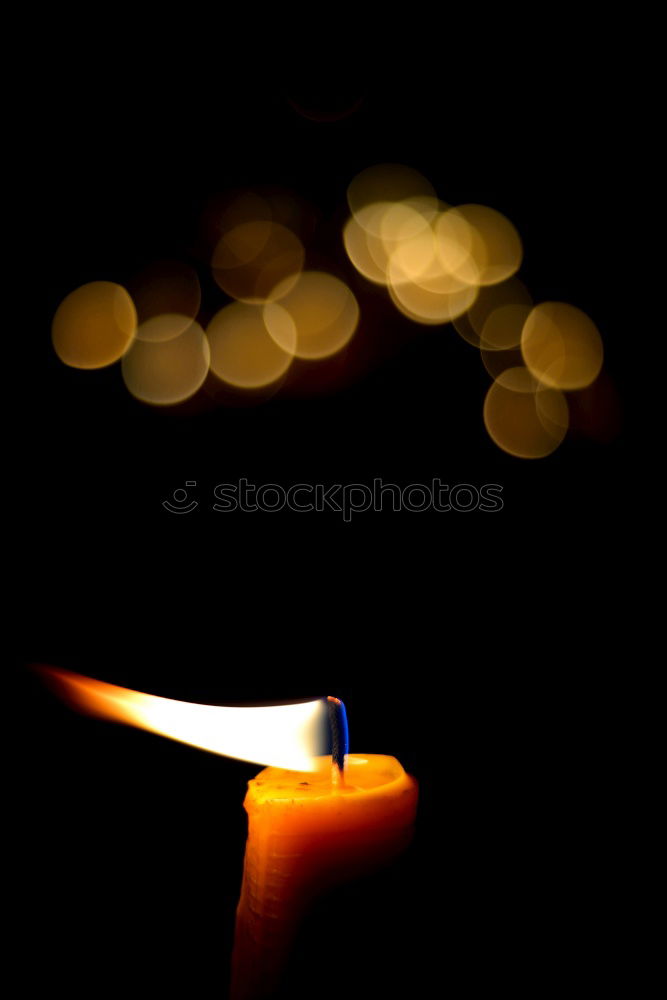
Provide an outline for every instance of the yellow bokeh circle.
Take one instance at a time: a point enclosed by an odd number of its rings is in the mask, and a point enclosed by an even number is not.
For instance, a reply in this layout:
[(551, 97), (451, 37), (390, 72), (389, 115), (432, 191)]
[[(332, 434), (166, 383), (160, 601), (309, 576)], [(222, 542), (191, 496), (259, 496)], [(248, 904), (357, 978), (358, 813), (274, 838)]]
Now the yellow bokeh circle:
[(507, 453), (516, 457), (533, 459), (545, 457), (555, 451), (565, 436), (569, 422), (568, 406), (564, 396), (559, 390), (545, 389), (524, 366), (505, 370), (492, 384), (485, 399), (483, 413), (486, 429), (495, 444)]
[(52, 325), (52, 340), (54, 348), (61, 361), (72, 367), (83, 369), (97, 369), (107, 366), (120, 359), (129, 347), (136, 333), (137, 317), (133, 301), (126, 289), (116, 283), (105, 281), (96, 281), (84, 285), (69, 294), (60, 304), (55, 314)]
[(534, 376), (546, 385), (555, 388), (570, 390), (585, 388), (594, 381), (602, 368), (603, 358), (603, 349), (601, 337), (594, 323), (584, 312), (568, 304), (559, 302), (545, 302), (537, 306), (531, 311), (524, 324), (521, 339), (521, 348), (525, 363)]
[(343, 348), (353, 336), (359, 322), (359, 308), (355, 297), (349, 288), (339, 279), (332, 275), (322, 272), (311, 271), (302, 273), (293, 287), (285, 292), (280, 287), (274, 291), (274, 297), (279, 301), (265, 306), (264, 318), (270, 334), (282, 349), (304, 359), (316, 360), (331, 356)]
[(202, 385), (208, 373), (210, 357), (209, 346), (203, 331), (197, 322), (192, 322), (184, 332), (166, 341), (136, 341), (122, 359), (122, 372), (127, 389), (139, 400), (158, 406), (172, 405), (182, 402), (191, 397)]
[(261, 306), (242, 303), (234, 303), (220, 310), (209, 323), (206, 333), (210, 345), (211, 359), (211, 369), (223, 382), (241, 389), (258, 389), (269, 385), (281, 378), (287, 371), (292, 363), (296, 344), (296, 333), (293, 326), (284, 330), (285, 343), (291, 350), (284, 349), (270, 335), (266, 326)]

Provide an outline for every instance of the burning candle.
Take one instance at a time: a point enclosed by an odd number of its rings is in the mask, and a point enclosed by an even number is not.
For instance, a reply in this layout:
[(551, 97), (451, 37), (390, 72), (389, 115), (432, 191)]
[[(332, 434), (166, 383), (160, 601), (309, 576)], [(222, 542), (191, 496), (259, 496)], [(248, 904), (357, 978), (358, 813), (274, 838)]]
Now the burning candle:
[[(346, 715), (342, 703), (333, 698), (284, 705), (237, 707), (192, 704), (138, 692), (57, 668), (41, 667), (41, 672), (76, 709), (134, 726), (227, 756), (269, 765), (249, 783), (244, 805), (248, 814), (248, 832), (232, 962), (232, 1000), (257, 1000), (273, 995), (286, 964), (299, 923), (318, 894), (337, 883), (371, 871), (397, 855), (411, 839), (417, 800), (417, 785), (393, 756), (348, 754)], [(332, 746), (332, 755), (321, 754), (327, 743)]]
[(317, 772), (307, 774), (268, 766), (250, 782), (244, 804), (248, 815), (248, 833), (232, 963), (232, 1000), (254, 1000), (271, 997), (279, 985), (298, 926), (316, 895), (337, 883), (370, 871), (396, 856), (410, 842), (417, 804), (417, 784), (394, 757), (379, 755), (348, 755), (344, 706), (334, 698), (328, 700), (337, 704), (333, 757), (319, 757)]
[(250, 782), (244, 805), (248, 813), (248, 834), (232, 964), (232, 1000), (259, 1000), (273, 995), (280, 981), (298, 926), (315, 896), (335, 883), (369, 871), (398, 854), (409, 843), (417, 799), (417, 785), (394, 757), (378, 755), (347, 755), (344, 782), (331, 781), (331, 758), (322, 757), (319, 770), (309, 774), (268, 767)]

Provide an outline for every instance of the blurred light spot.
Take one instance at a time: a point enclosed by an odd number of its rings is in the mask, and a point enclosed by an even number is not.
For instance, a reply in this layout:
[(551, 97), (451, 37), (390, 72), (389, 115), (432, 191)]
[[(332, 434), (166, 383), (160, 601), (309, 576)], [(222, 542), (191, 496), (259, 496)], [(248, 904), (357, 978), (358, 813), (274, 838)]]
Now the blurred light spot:
[(557, 302), (545, 302), (535, 307), (528, 316), (522, 331), (521, 347), (525, 363), (535, 377), (548, 386), (569, 390), (584, 388), (593, 382), (601, 370), (603, 359), (603, 348), (600, 335), (594, 323), (584, 312), (568, 304)]
[(394, 249), (395, 244), (391, 244), (382, 238), (382, 223), (386, 214), (394, 206), (390, 203), (381, 202), (368, 205), (363, 208), (352, 218), (363, 234), (362, 239), (368, 254), (374, 265), (382, 275), (382, 283), (387, 284), (387, 273), (391, 251)]
[[(436, 242), (433, 231), (425, 218), (413, 211), (411, 220), (404, 218), (405, 226), (402, 232), (397, 230), (395, 238), (387, 245), (390, 252), (390, 267), (394, 283), (402, 280), (419, 282), (419, 278), (431, 272), (436, 262)], [(417, 227), (416, 219), (421, 220), (422, 225)]]
[[(474, 303), (466, 313), (455, 319), (454, 326), (461, 337), (477, 348), (504, 350), (520, 344), (523, 323), (533, 304), (531, 296), (521, 281), (516, 278), (511, 278), (498, 284), (481, 287)], [(486, 325), (492, 313), (505, 307), (516, 307), (516, 312), (508, 311), (496, 317), (485, 332)], [(520, 319), (522, 324), (516, 326)], [(485, 344), (481, 344), (484, 336)]]
[(212, 319), (206, 331), (210, 346), (211, 358), (211, 370), (223, 381), (238, 388), (253, 389), (267, 386), (283, 376), (291, 365), (296, 346), (296, 333), (294, 326), (285, 310), (274, 304), (269, 307), (280, 311), (282, 323), (281, 329), (283, 348), (269, 333), (263, 317), (262, 307), (241, 303), (234, 303), (219, 311)]
[[(145, 340), (162, 340), (171, 339), (186, 330), (198, 314), (201, 302), (201, 289), (197, 274), (191, 266), (175, 261), (160, 261), (151, 265), (134, 278), (130, 284), (130, 288), (137, 312), (139, 326), (136, 337)], [(164, 321), (166, 316), (170, 317), (169, 322)]]
[(84, 285), (69, 294), (60, 304), (55, 314), (52, 325), (52, 340), (54, 348), (61, 361), (72, 367), (83, 369), (95, 369), (105, 367), (120, 359), (128, 348), (136, 334), (137, 320), (135, 306), (128, 292), (120, 285), (105, 281), (96, 281)]
[(348, 202), (353, 215), (370, 204), (382, 202), (388, 203), (406, 201), (410, 199), (425, 199), (437, 207), (437, 199), (433, 187), (425, 177), (412, 168), (395, 164), (384, 164), (367, 168), (357, 175), (350, 184), (347, 192)]
[(378, 218), (379, 236), (388, 246), (389, 253), (399, 245), (429, 231), (430, 222), (434, 214), (423, 204), (421, 208), (418, 200), (388, 204)]
[(377, 284), (385, 285), (387, 280), (386, 271), (387, 262), (386, 255), (383, 264), (378, 263), (377, 258), (379, 254), (385, 254), (380, 241), (377, 237), (373, 238), (377, 245), (373, 254), (369, 244), (369, 235), (355, 216), (351, 216), (345, 226), (343, 233), (343, 239), (346, 251), (350, 260), (359, 273), (369, 280)]
[[(359, 193), (359, 207), (346, 225), (343, 236), (348, 255), (357, 269), (372, 282), (387, 285), (393, 302), (404, 315), (419, 323), (438, 325), (452, 320), (471, 306), (478, 293), (479, 266), (470, 253), (478, 236), (466, 219), (450, 210), (441, 211), (441, 204), (433, 197), (419, 193), (400, 201), (374, 201), (364, 204)], [(416, 189), (416, 182), (412, 173), (406, 175), (397, 168), (397, 174), (381, 175), (380, 182), (387, 181), (387, 190), (380, 185), (381, 193), (388, 194), (392, 187), (397, 194)], [(367, 196), (377, 191), (368, 189)]]
[(453, 211), (467, 222), (471, 229), (472, 241), (470, 253), (478, 270), (478, 282), (483, 285), (491, 285), (505, 280), (519, 269), (523, 254), (521, 240), (515, 228), (507, 218), (495, 210), (486, 206), (471, 204), (458, 206)]
[[(275, 290), (274, 297), (280, 299), (278, 307), (270, 305), (265, 308), (264, 316), (267, 327), (272, 337), (284, 350), (293, 352), (297, 357), (307, 359), (321, 359), (336, 353), (347, 344), (355, 332), (359, 318), (359, 308), (355, 297), (348, 287), (337, 278), (329, 274), (311, 271), (302, 273), (293, 287)], [(296, 345), (292, 339), (292, 328), (296, 334)], [(286, 313), (293, 323), (287, 322)]]
[(373, 282), (386, 285), (407, 282), (420, 282), (423, 276), (426, 287), (430, 287), (429, 281), (445, 273), (447, 277), (452, 277), (439, 255), (438, 241), (433, 227), (438, 215), (437, 203), (422, 197), (400, 202), (374, 202), (363, 207), (347, 221), (343, 237), (348, 255), (357, 270)]
[(436, 252), (444, 272), (469, 285), (480, 285), (480, 265), (473, 255), (476, 237), (473, 228), (464, 216), (455, 209), (447, 209), (438, 216), (434, 224)]
[(296, 281), (304, 263), (304, 248), (298, 237), (283, 225), (267, 220), (256, 220), (238, 225), (225, 233), (219, 241), (212, 258), (213, 277), (224, 292), (240, 301), (255, 304), (263, 303), (275, 298), (274, 290), (280, 283), (283, 295)]
[(501, 374), (490, 387), (483, 408), (485, 426), (494, 443), (503, 450), (516, 457), (527, 458), (545, 457), (556, 449), (565, 436), (569, 420), (567, 403), (563, 394), (556, 390), (543, 388), (525, 367), (510, 368)]
[(478, 292), (477, 288), (464, 283), (454, 277), (443, 272), (439, 266), (435, 266), (420, 274), (418, 280), (409, 281), (399, 261), (392, 257), (389, 272), (389, 289), (392, 300), (399, 310), (410, 319), (423, 324), (439, 325), (450, 321), (470, 307)]
[(156, 405), (171, 405), (179, 403), (191, 397), (202, 385), (208, 373), (210, 356), (208, 343), (202, 330), (198, 323), (192, 322), (186, 331), (171, 340), (150, 342), (137, 340), (123, 358), (122, 365), (123, 378), (128, 389), (137, 399)]

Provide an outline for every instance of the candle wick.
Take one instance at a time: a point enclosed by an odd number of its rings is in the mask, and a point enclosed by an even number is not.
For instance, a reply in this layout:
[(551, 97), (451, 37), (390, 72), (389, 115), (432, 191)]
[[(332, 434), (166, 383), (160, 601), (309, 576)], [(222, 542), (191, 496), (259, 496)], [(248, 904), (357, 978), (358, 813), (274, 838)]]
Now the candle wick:
[[(328, 705), (332, 752), (332, 783), (337, 784), (343, 783), (343, 775), (345, 764), (345, 758), (349, 751), (349, 735), (346, 710), (343, 702), (336, 697), (328, 696), (327, 701)], [(333, 772), (338, 772), (335, 778)]]

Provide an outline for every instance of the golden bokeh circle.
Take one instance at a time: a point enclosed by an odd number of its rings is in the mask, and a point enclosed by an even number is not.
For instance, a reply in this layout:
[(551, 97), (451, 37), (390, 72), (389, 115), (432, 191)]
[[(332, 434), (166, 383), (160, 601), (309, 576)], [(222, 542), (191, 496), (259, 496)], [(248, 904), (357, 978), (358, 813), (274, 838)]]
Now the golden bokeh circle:
[(389, 270), (392, 284), (414, 282), (421, 285), (423, 279), (427, 279), (430, 274), (439, 269), (436, 242), (433, 231), (427, 222), (426, 225), (396, 241), (390, 253)]
[(469, 226), (472, 238), (470, 252), (477, 268), (479, 285), (491, 285), (506, 280), (519, 269), (523, 255), (522, 243), (516, 228), (504, 215), (490, 207), (476, 204), (465, 204), (452, 210), (456, 215), (462, 217)]
[(268, 332), (261, 306), (242, 303), (234, 303), (222, 309), (213, 317), (206, 330), (211, 352), (211, 370), (225, 383), (243, 389), (258, 389), (274, 383), (286, 373), (292, 363), (296, 344), (296, 332), (285, 312), (279, 305), (271, 304), (273, 309), (280, 310), (283, 321), (282, 332), (285, 344), (292, 350), (285, 350)]
[(242, 223), (225, 232), (218, 242), (212, 258), (212, 271), (217, 284), (231, 297), (248, 304), (262, 304), (275, 298), (274, 289), (280, 284), (283, 293), (295, 284), (304, 262), (305, 256), (303, 245), (298, 237), (286, 227), (270, 220), (255, 220)]
[[(335, 354), (347, 344), (354, 334), (359, 320), (359, 309), (356, 298), (346, 284), (331, 274), (315, 271), (301, 273), (295, 284), (285, 291), (280, 287), (274, 291), (274, 296), (279, 302), (268, 305), (264, 310), (264, 318), (269, 332), (279, 346), (300, 358), (312, 360), (318, 360)], [(295, 343), (291, 338), (292, 325), (295, 332)], [(285, 313), (291, 320), (291, 324), (287, 323)]]
[(445, 272), (465, 284), (472, 285), (480, 285), (480, 265), (474, 254), (476, 235), (474, 229), (465, 217), (455, 209), (447, 209), (439, 214), (434, 223), (434, 231), (436, 251), (441, 267)]
[(388, 203), (378, 219), (379, 230), (378, 235), (386, 243), (390, 250), (397, 246), (418, 236), (430, 227), (432, 213), (420, 206), (417, 201), (404, 201), (400, 202)]
[(573, 306), (560, 302), (544, 302), (533, 309), (524, 323), (521, 340), (521, 348), (526, 366), (543, 383), (553, 388), (568, 390), (585, 388), (594, 381), (602, 368), (603, 358), (603, 347), (601, 337), (594, 323), (584, 312)]
[(446, 273), (436, 264), (414, 280), (409, 280), (398, 259), (392, 258), (389, 268), (389, 290), (392, 300), (398, 309), (407, 317), (418, 323), (429, 325), (438, 325), (450, 322), (471, 307), (478, 292), (477, 287), (469, 285)]
[(160, 406), (173, 405), (184, 401), (194, 395), (206, 378), (209, 368), (210, 355), (209, 346), (203, 331), (197, 322), (192, 322), (184, 332), (166, 341), (136, 341), (122, 359), (122, 372), (125, 383), (131, 394), (141, 401)]
[[(382, 244), (376, 236), (371, 238), (356, 216), (350, 216), (343, 230), (343, 242), (349, 258), (355, 268), (363, 277), (376, 284), (385, 285), (387, 280), (386, 273), (387, 260), (385, 255), (384, 264), (378, 263), (378, 255)], [(375, 254), (371, 250), (370, 239), (375, 239), (377, 246)]]
[(534, 459), (545, 457), (555, 451), (564, 438), (568, 428), (569, 416), (566, 399), (561, 391), (544, 388), (524, 366), (507, 369), (493, 383), (489, 389), (484, 402), (483, 413), (485, 426), (491, 438), (497, 446), (514, 457)]
[(52, 342), (59, 359), (69, 366), (81, 369), (96, 369), (108, 366), (121, 358), (132, 343), (137, 327), (137, 315), (133, 301), (126, 289), (116, 283), (105, 281), (95, 281), (83, 285), (66, 296), (57, 309), (52, 324)]
[(352, 217), (364, 234), (363, 238), (367, 252), (376, 267), (383, 276), (383, 282), (387, 284), (387, 272), (391, 252), (395, 245), (387, 242), (382, 236), (382, 223), (385, 216), (393, 207), (392, 203), (384, 202), (368, 204)]

